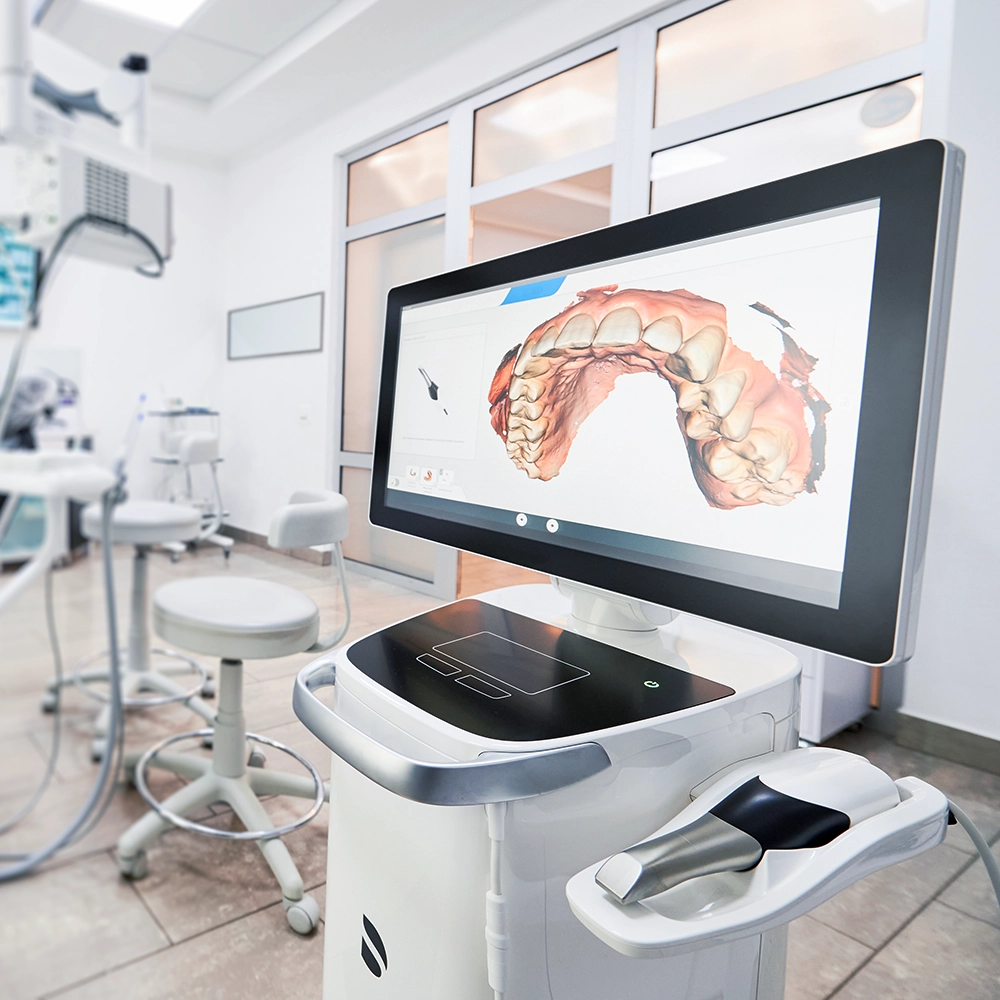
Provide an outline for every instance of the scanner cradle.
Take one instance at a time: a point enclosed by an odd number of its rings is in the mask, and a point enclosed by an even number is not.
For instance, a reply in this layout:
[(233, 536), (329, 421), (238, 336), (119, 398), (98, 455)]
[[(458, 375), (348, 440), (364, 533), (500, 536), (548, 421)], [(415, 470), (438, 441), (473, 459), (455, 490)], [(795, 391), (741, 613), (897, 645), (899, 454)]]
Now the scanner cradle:
[[(869, 874), (912, 857), (944, 841), (950, 808), (943, 793), (913, 776), (894, 782), (899, 798), (897, 805), (863, 820), (820, 847), (765, 851), (758, 865), (748, 870), (702, 874), (639, 902), (622, 904), (595, 880), (605, 861), (583, 870), (567, 881), (566, 894), (573, 912), (592, 933), (624, 956), (646, 958), (682, 953), (768, 931), (806, 913)], [(759, 765), (746, 765), (707, 790), (663, 829), (677, 831), (706, 815), (736, 789), (755, 776)], [(793, 751), (778, 757), (792, 758), (802, 751)], [(819, 753), (840, 754), (832, 750)]]

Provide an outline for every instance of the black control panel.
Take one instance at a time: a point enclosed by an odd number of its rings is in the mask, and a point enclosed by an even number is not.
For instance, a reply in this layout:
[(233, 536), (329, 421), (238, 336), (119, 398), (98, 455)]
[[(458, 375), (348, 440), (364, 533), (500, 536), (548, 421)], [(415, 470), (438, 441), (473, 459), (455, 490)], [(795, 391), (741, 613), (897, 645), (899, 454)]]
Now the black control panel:
[(364, 674), (413, 705), (467, 732), (497, 740), (530, 741), (564, 738), (661, 716), (734, 695), (734, 689), (682, 670), (471, 598), (450, 604), (368, 636), (349, 647), (348, 658)]

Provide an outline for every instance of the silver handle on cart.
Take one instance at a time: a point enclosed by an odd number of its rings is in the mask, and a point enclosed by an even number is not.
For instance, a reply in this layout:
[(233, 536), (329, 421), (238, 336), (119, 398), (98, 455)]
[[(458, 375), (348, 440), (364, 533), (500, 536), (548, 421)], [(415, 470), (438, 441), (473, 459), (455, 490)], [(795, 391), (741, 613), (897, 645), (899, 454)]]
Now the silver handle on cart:
[(313, 693), (316, 689), (335, 684), (336, 678), (335, 663), (322, 661), (305, 667), (297, 676), (293, 697), (293, 707), (296, 715), (310, 731), (343, 760), (381, 786), (408, 799), (434, 805), (467, 805), (523, 799), (577, 783), (610, 767), (611, 761), (601, 744), (590, 742), (535, 752), (505, 755), (501, 758), (468, 762), (436, 763), (417, 760), (391, 750), (347, 722), (322, 703)]

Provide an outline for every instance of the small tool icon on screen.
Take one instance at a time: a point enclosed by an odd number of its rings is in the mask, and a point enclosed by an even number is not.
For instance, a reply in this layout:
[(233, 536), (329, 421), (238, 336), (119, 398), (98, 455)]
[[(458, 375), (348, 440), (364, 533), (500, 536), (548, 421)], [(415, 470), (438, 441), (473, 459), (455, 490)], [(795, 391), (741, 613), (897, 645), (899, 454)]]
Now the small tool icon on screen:
[(448, 415), (448, 411), (444, 406), (439, 397), (439, 386), (433, 381), (424, 368), (420, 367), (418, 369), (426, 384), (428, 393), (431, 399), (438, 403), (445, 415)]

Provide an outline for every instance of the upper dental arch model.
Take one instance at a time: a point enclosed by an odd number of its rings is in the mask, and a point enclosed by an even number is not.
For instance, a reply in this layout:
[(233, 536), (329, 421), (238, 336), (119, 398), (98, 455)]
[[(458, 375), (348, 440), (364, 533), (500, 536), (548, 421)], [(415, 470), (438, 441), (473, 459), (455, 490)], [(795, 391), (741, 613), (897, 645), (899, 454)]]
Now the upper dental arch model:
[[(492, 427), (504, 441), (509, 458), (531, 478), (547, 481), (559, 474), (581, 423), (607, 398), (620, 374), (653, 371), (672, 385), (677, 399), (677, 417), (697, 485), (712, 507), (727, 509), (763, 503), (780, 507), (803, 491), (814, 492), (825, 467), (825, 417), (830, 407), (809, 380), (817, 359), (800, 349), (788, 332), (789, 324), (761, 302), (751, 307), (773, 319), (785, 346), (777, 375), (729, 338), (725, 306), (682, 289), (664, 292), (608, 285), (577, 293), (577, 301), (536, 328), (502, 358), (488, 393)], [(804, 419), (807, 408), (814, 419), (811, 434)]]

